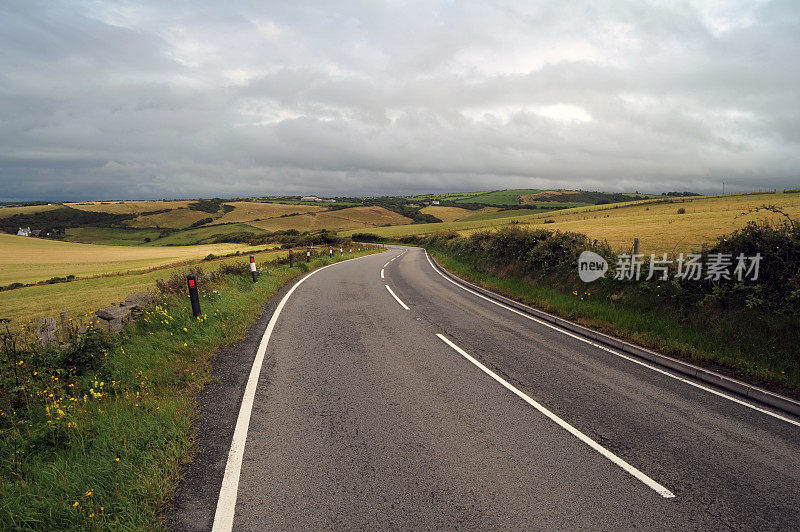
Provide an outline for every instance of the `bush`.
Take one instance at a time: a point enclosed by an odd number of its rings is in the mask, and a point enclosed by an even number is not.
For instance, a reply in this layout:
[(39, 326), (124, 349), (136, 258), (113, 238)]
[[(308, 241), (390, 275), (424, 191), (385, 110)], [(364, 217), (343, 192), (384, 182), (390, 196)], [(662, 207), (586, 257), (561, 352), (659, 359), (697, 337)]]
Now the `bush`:
[(677, 210), (677, 214), (685, 214), (686, 212), (685, 208), (680, 208)]
[(187, 275), (192, 274), (199, 280), (205, 275), (201, 267), (194, 267), (183, 271), (176, 272), (166, 279), (161, 279), (156, 281), (156, 288), (158, 292), (165, 295), (170, 294), (188, 294)]

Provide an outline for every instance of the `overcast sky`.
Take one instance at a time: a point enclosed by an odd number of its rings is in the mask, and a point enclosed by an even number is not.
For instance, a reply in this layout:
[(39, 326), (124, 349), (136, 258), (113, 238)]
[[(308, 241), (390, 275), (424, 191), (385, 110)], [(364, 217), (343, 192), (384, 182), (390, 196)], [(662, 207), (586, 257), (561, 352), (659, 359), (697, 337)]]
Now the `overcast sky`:
[(0, 5), (0, 200), (163, 198), (282, 194), (357, 195), (526, 187), (655, 192), (674, 190), (719, 192), (723, 180), (727, 191), (800, 186), (800, 1), (699, 0), (695, 1), (602, 0), (470, 2), (352, 2), (168, 1), (138, 2), (1, 0)]

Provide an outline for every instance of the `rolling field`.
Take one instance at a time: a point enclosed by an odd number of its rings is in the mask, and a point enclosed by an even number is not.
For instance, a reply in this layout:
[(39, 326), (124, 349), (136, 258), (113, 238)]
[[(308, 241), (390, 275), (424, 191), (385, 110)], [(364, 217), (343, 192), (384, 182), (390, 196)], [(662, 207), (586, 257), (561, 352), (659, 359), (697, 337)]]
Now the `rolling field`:
[(324, 229), (331, 231), (366, 229), (371, 229), (389, 224), (398, 225), (410, 224), (413, 220), (381, 207), (370, 206), (368, 207), (354, 207), (333, 211), (328, 211), (292, 216), (273, 218), (266, 220), (251, 222), (249, 225), (270, 231), (293, 229), (300, 231), (314, 231)]
[[(390, 238), (413, 234), (422, 234), (445, 230), (452, 230), (468, 233), (478, 230), (495, 228), (510, 224), (518, 224), (522, 227), (581, 232), (600, 240), (607, 240), (614, 249), (621, 251), (630, 249), (634, 237), (641, 239), (641, 251), (645, 253), (673, 253), (699, 250), (704, 242), (711, 244), (719, 237), (745, 225), (748, 220), (766, 219), (779, 222), (783, 217), (766, 211), (745, 215), (741, 213), (768, 203), (783, 209), (794, 217), (800, 216), (800, 193), (778, 193), (679, 198), (670, 199), (668, 203), (660, 199), (581, 207), (552, 212), (531, 214), (484, 220), (461, 220), (453, 222), (377, 228), (368, 232)], [(677, 214), (680, 208), (685, 209), (685, 214)]]
[(214, 214), (196, 210), (192, 210), (187, 207), (181, 207), (167, 212), (143, 216), (139, 216), (125, 224), (131, 227), (148, 228), (157, 227), (177, 229), (182, 229), (187, 228), (192, 224), (206, 218), (218, 218), (220, 214), (214, 213)]
[(264, 230), (246, 224), (238, 223), (233, 224), (204, 226), (183, 231), (178, 232), (152, 241), (143, 245), (148, 247), (167, 246), (186, 246), (204, 244), (213, 244), (213, 240), (221, 235), (236, 233), (249, 232), (257, 234), (266, 233)]
[[(39, 285), (0, 292), (0, 318), (10, 319), (15, 323), (51, 316), (56, 317), (60, 311), (65, 311), (74, 316), (81, 315), (93, 310), (124, 300), (128, 294), (153, 289), (157, 280), (167, 278), (175, 272), (186, 268), (186, 265), (164, 268), (142, 273), (107, 276), (49, 285)], [(242, 261), (247, 262), (249, 253), (245, 252), (242, 256), (226, 258), (210, 262), (200, 262), (201, 267), (208, 272), (217, 269), (221, 264)], [(258, 262), (273, 260), (278, 257), (286, 255), (288, 251), (283, 250), (256, 253)]]
[(286, 214), (316, 212), (327, 209), (327, 207), (317, 205), (295, 204), (267, 203), (265, 202), (233, 202), (225, 204), (236, 208), (215, 221), (215, 223), (246, 222), (271, 218), (279, 217)]
[(204, 257), (211, 253), (219, 255), (250, 248), (246, 246), (231, 244), (223, 244), (181, 247), (153, 247), (107, 246), (57, 241), (11, 235), (0, 234), (0, 285), (5, 285), (15, 282), (30, 283), (49, 279), (55, 276), (64, 277), (68, 275), (74, 275), (78, 277), (146, 269)]
[(64, 205), (80, 210), (96, 212), (105, 212), (115, 214), (138, 214), (144, 212), (150, 212), (159, 210), (188, 208), (190, 201), (186, 200), (175, 200), (173, 201), (131, 201), (68, 203)]
[(0, 219), (5, 218), (19, 214), (32, 214), (54, 209), (60, 207), (59, 203), (51, 205), (39, 205), (15, 207), (0, 207)]
[[(419, 210), (424, 214), (429, 214), (434, 216), (445, 222), (453, 222), (470, 216), (479, 211), (473, 211), (457, 207), (443, 206), (428, 206)], [(491, 210), (495, 211), (498, 209), (493, 209)]]
[(72, 242), (92, 244), (115, 245), (137, 245), (145, 243), (145, 238), (149, 238), (152, 240), (159, 238), (160, 231), (155, 229), (142, 229), (80, 227), (76, 228), (68, 228), (65, 232), (65, 240)]
[[(745, 211), (767, 204), (772, 204), (783, 209), (794, 217), (800, 216), (800, 193), (775, 193), (732, 196), (698, 197), (674, 199), (672, 203), (656, 203), (645, 201), (617, 208), (589, 209), (550, 213), (546, 218), (555, 221), (545, 225), (543, 216), (526, 221), (526, 226), (584, 233), (592, 238), (605, 239), (617, 251), (630, 250), (634, 236), (640, 238), (642, 253), (675, 253), (699, 250), (703, 243), (713, 244), (718, 237), (743, 227), (748, 221), (766, 219), (776, 223), (784, 219), (779, 215), (765, 211), (743, 215)], [(678, 209), (685, 209), (685, 214), (678, 214)]]

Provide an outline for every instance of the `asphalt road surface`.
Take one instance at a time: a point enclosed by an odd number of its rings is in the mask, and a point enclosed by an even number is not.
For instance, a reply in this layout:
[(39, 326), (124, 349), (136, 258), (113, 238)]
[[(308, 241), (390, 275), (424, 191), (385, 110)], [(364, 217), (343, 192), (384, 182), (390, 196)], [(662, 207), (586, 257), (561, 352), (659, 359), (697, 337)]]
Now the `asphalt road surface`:
[(386, 253), (337, 264), (315, 273), (295, 288), (276, 318), (259, 374), (238, 479), (227, 478), (228, 496), (218, 506), (215, 527), (226, 530), (226, 514), (236, 530), (311, 529), (696, 529), (800, 529), (800, 423), (786, 414), (782, 419), (686, 383), (514, 313), (458, 287), (435, 271), (422, 249), (392, 248)]

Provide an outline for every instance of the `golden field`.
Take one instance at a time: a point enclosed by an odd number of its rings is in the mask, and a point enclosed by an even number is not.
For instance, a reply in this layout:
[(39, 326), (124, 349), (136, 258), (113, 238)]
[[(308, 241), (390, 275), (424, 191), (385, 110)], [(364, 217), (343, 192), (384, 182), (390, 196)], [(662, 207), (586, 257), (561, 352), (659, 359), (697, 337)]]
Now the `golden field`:
[(428, 206), (421, 209), (420, 212), (435, 216), (444, 222), (451, 222), (459, 220), (473, 214), (473, 211), (457, 207), (443, 206)]
[[(703, 243), (713, 244), (717, 238), (745, 225), (750, 220), (767, 220), (775, 222), (782, 220), (782, 216), (764, 211), (747, 214), (742, 213), (764, 205), (774, 205), (784, 210), (793, 217), (800, 217), (800, 192), (751, 194), (644, 200), (615, 204), (581, 207), (552, 212), (531, 214), (484, 220), (463, 220), (451, 222), (376, 228), (368, 232), (389, 238), (415, 234), (424, 234), (445, 230), (453, 230), (466, 234), (476, 231), (502, 227), (515, 223), (516, 227), (579, 232), (600, 240), (607, 240), (616, 251), (630, 250), (634, 237), (640, 238), (642, 253), (686, 252), (700, 249)], [(685, 214), (677, 214), (680, 208), (685, 209)], [(352, 234), (352, 230), (343, 234)]]
[(51, 205), (38, 205), (14, 207), (0, 207), (0, 218), (5, 218), (20, 214), (32, 214), (54, 209), (61, 206), (57, 204), (53, 204)]
[(209, 254), (221, 255), (247, 249), (251, 247), (238, 244), (219, 244), (195, 246), (154, 247), (110, 246), (74, 243), (4, 234), (0, 234), (0, 285), (6, 285), (14, 282), (31, 283), (49, 279), (56, 276), (63, 277), (70, 275), (80, 277), (153, 268), (188, 260), (203, 258)]
[(171, 200), (167, 201), (123, 201), (101, 202), (69, 203), (65, 203), (64, 205), (80, 210), (96, 212), (104, 212), (114, 214), (139, 214), (143, 212), (150, 212), (159, 210), (188, 208), (188, 205), (193, 201), (185, 200)]
[[(11, 319), (13, 324), (48, 316), (55, 317), (62, 311), (66, 311), (72, 316), (79, 316), (96, 309), (124, 300), (127, 295), (154, 289), (157, 280), (166, 278), (185, 267), (185, 265), (163, 268), (147, 272), (105, 276), (54, 284), (38, 285), (0, 292), (0, 318)], [(220, 264), (238, 261), (249, 262), (248, 253), (241, 256), (227, 258), (199, 264), (204, 270), (211, 271), (218, 268)], [(258, 262), (267, 261), (286, 255), (288, 251), (282, 250), (256, 253)]]
[(249, 222), (249, 225), (271, 231), (295, 229), (301, 232), (306, 231), (317, 231), (323, 229), (330, 231), (357, 230), (369, 230), (386, 225), (403, 225), (412, 223), (411, 219), (381, 207), (372, 206), (354, 207), (338, 210), (284, 217), (273, 218), (266, 220)]
[(250, 221), (279, 217), (286, 214), (316, 212), (327, 209), (327, 207), (314, 205), (269, 203), (267, 202), (231, 202), (225, 204), (235, 207), (235, 209), (219, 218), (215, 223), (251, 222)]

